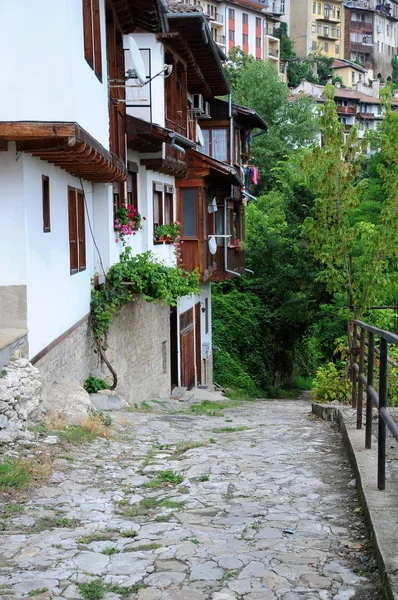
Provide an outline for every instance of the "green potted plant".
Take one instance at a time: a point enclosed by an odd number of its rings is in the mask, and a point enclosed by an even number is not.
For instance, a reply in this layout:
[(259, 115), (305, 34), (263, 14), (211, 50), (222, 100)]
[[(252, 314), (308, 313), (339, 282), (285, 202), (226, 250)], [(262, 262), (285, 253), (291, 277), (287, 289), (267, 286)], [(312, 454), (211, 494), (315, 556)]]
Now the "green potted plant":
[(179, 221), (174, 222), (169, 224), (165, 224), (157, 226), (155, 233), (155, 240), (159, 240), (163, 239), (169, 242), (174, 242), (181, 237), (181, 225)]

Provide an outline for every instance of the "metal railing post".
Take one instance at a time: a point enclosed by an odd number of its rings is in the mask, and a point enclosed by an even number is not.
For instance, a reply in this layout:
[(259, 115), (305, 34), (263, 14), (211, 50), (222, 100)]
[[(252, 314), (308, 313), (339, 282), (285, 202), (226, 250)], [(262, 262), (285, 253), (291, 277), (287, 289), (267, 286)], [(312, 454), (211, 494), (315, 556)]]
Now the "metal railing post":
[(367, 389), (366, 412), (366, 423), (365, 444), (365, 448), (369, 449), (371, 448), (372, 432), (372, 408), (373, 404), (371, 396), (369, 392), (369, 386), (373, 386), (374, 380), (374, 336), (373, 332), (368, 332), (368, 360), (367, 383)]
[(360, 351), (359, 366), (358, 387), (357, 410), (357, 422), (356, 426), (358, 430), (362, 428), (363, 402), (363, 382), (361, 376), (364, 372), (365, 346), (365, 336), (366, 334), (365, 329), (361, 328), (360, 337)]
[(356, 361), (357, 345), (357, 325), (354, 323), (353, 329), (352, 344), (351, 350), (352, 354), (352, 408), (357, 408), (357, 376), (355, 368)]
[(381, 412), (383, 408), (386, 409), (387, 389), (387, 368), (388, 346), (387, 339), (380, 337), (380, 360), (379, 383), (379, 406), (378, 429), (378, 490), (385, 490), (385, 474), (386, 452), (386, 425), (382, 417)]

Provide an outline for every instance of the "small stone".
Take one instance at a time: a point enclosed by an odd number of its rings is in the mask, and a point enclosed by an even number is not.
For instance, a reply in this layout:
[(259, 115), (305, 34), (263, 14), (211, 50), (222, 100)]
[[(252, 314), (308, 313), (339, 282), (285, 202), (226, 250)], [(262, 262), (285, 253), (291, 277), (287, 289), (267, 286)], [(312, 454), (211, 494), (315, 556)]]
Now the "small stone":
[(48, 436), (43, 440), (43, 444), (44, 443), (48, 445), (54, 445), (58, 443), (59, 442), (59, 438), (56, 436)]

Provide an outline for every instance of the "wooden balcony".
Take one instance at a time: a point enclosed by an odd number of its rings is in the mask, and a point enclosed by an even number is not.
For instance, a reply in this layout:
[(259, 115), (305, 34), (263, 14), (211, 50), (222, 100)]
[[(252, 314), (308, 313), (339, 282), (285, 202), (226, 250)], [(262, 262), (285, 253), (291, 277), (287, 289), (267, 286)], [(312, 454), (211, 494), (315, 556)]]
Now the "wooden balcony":
[(342, 106), (337, 105), (336, 108), (338, 113), (345, 114), (356, 114), (356, 107)]

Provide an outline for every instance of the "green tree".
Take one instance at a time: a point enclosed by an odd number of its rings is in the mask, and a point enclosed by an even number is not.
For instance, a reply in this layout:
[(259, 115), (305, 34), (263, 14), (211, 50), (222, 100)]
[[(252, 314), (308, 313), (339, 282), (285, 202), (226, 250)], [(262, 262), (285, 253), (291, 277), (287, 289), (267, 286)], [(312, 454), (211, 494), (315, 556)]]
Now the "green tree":
[(315, 111), (315, 105), (311, 98), (304, 97), (298, 98), (290, 103), (288, 87), (279, 78), (274, 65), (269, 62), (253, 61), (242, 68), (233, 94), (233, 101), (255, 109), (266, 121), (269, 127), (268, 133), (254, 139), (252, 146), (253, 157), (260, 170), (260, 188), (269, 189), (272, 185), (274, 178), (272, 170), (276, 165), (278, 161), (285, 158), (298, 148), (309, 145), (315, 140), (318, 130), (318, 126)]
[(356, 316), (360, 315), (367, 307), (383, 298), (396, 294), (398, 227), (396, 198), (398, 194), (398, 116), (391, 108), (391, 95), (386, 91), (384, 101), (386, 112), (379, 129), (380, 157), (375, 169), (379, 179), (377, 190), (381, 191), (379, 219), (367, 220), (358, 218), (363, 212), (363, 201), (369, 188), (369, 178), (361, 178), (361, 151), (366, 150), (367, 140), (360, 142), (355, 125), (350, 131), (348, 141), (344, 141), (344, 125), (339, 123), (334, 100), (334, 87), (328, 86), (325, 90), (327, 101), (321, 116), (321, 128), (323, 136), (323, 146), (315, 148), (308, 152), (302, 165), (308, 179), (308, 185), (317, 192), (313, 214), (306, 221), (305, 231), (309, 234), (314, 255), (321, 265), (321, 277), (330, 293), (345, 293), (346, 302), (352, 304)]
[(244, 69), (250, 64), (254, 62), (254, 59), (252, 55), (247, 55), (239, 46), (235, 46), (228, 54), (228, 62), (223, 66), (227, 76), (230, 83), (232, 94), (236, 90), (240, 77)]

